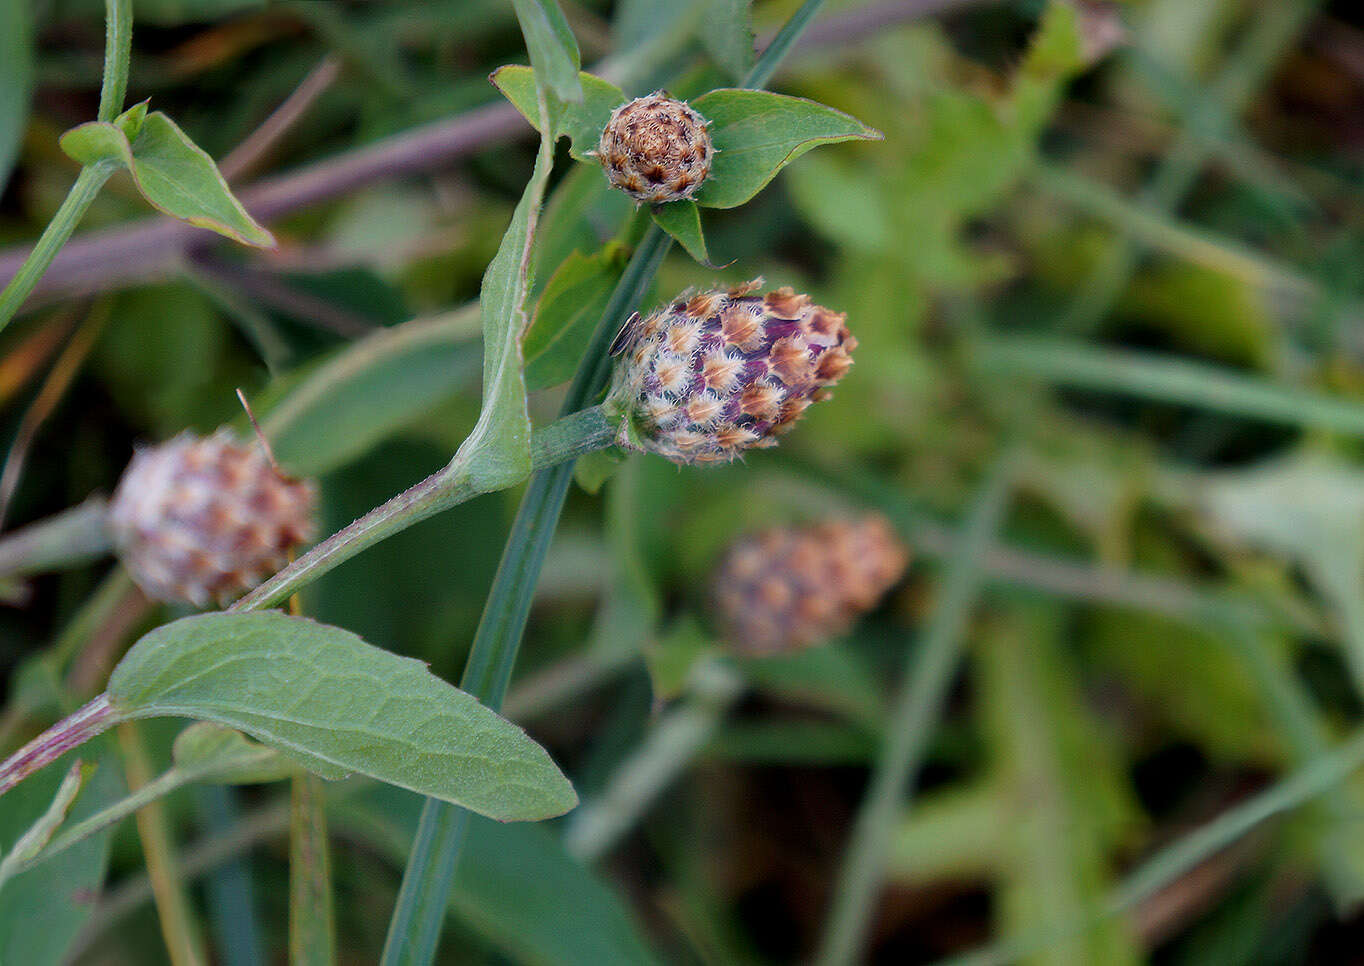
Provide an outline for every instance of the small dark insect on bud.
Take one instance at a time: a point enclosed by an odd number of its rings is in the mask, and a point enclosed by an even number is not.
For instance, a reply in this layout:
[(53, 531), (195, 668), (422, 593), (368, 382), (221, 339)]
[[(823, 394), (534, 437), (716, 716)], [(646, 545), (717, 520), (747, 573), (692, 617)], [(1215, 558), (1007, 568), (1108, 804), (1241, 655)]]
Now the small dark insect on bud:
[(728, 462), (747, 449), (772, 447), (812, 403), (823, 399), (850, 367), (857, 342), (847, 329), (844, 314), (829, 311), (787, 287), (758, 296), (760, 279), (738, 288), (685, 294), (645, 318), (633, 317), (612, 347), (619, 359), (608, 404), (626, 413), (618, 441), (623, 447), (653, 452), (679, 464)]
[(312, 537), (315, 488), (311, 482), (288, 479), (274, 466), (261, 446), (238, 443), (228, 432), (221, 431), (205, 439), (186, 432), (162, 445), (138, 449), (121, 480), (110, 507), (110, 525), (118, 553), (137, 584), (151, 599), (204, 606), (212, 602), (224, 605), (287, 565), (289, 550)]
[(824, 643), (848, 631), (859, 616), (872, 609), (903, 574), (910, 557), (886, 518), (875, 514), (855, 520), (831, 520), (805, 527), (778, 527), (759, 532), (733, 544), (722, 559), (713, 579), (713, 599), (721, 634), (736, 652), (754, 657), (794, 651)]
[(710, 123), (684, 102), (671, 99), (660, 91), (625, 103), (613, 112), (601, 135), (595, 155), (612, 185), (640, 202), (659, 204), (692, 197), (709, 174), (714, 151), (707, 129)]

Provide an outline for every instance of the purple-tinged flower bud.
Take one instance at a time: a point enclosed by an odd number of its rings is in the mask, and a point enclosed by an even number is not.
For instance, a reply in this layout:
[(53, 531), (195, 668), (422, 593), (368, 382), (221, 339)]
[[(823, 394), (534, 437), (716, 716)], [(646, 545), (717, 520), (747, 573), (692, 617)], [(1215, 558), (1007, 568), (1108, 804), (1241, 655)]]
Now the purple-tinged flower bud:
[(856, 339), (849, 333), (843, 313), (834, 313), (787, 287), (762, 295), (753, 294), (761, 279), (737, 288), (686, 294), (646, 317), (633, 316), (616, 340), (617, 368), (607, 405), (626, 414), (618, 441), (623, 447), (654, 452), (680, 464), (728, 462), (747, 449), (773, 446), (812, 402), (822, 400), (850, 367)]
[(885, 517), (874, 514), (855, 520), (831, 520), (805, 527), (775, 527), (741, 539), (728, 549), (715, 574), (712, 592), (720, 633), (735, 651), (752, 657), (795, 651), (821, 644), (847, 632), (859, 616), (875, 607), (884, 594), (903, 576), (910, 555)]
[(620, 106), (612, 114), (601, 135), (595, 155), (612, 185), (641, 203), (660, 204), (692, 197), (709, 174), (714, 151), (707, 128), (710, 123), (684, 102), (672, 99), (659, 91)]
[(204, 606), (212, 602), (224, 605), (287, 565), (290, 549), (312, 537), (315, 489), (312, 483), (290, 479), (278, 471), (260, 446), (239, 443), (222, 430), (207, 439), (186, 432), (161, 445), (138, 449), (120, 482), (110, 507), (110, 524), (117, 551), (136, 583), (151, 599)]

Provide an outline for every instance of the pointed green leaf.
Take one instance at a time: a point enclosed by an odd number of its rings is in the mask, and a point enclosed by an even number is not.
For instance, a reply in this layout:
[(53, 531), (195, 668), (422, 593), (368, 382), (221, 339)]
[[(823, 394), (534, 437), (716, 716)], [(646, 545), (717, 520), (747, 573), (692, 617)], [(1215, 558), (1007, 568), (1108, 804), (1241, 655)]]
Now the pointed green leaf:
[(158, 210), (194, 225), (212, 230), (245, 244), (261, 247), (274, 247), (276, 242), (272, 234), (252, 219), (232, 193), (211, 157), (199, 147), (164, 113), (155, 112), (146, 116), (132, 148), (132, 174), (143, 197)]
[(857, 139), (878, 140), (883, 136), (842, 111), (808, 100), (755, 90), (717, 89), (693, 100), (690, 105), (711, 123), (710, 133), (715, 151), (711, 172), (693, 200), (703, 207), (732, 208), (751, 200), (788, 163), (816, 146)]
[(116, 713), (127, 718), (178, 716), (219, 722), (291, 754), (298, 753), (506, 821), (543, 819), (568, 811), (577, 801), (571, 786), (544, 751), (520, 729), (429, 672), (423, 663), (375, 648), (348, 631), (280, 613), (214, 614), (184, 618), (147, 633), (124, 657), (110, 679), (107, 695)]
[(628, 259), (628, 252), (621, 246), (612, 244), (589, 257), (575, 251), (562, 263), (547, 285), (539, 301), (533, 323), (526, 336), (524, 347), (528, 389), (543, 389), (558, 385), (571, 379)]
[(141, 131), (146, 118), (149, 99), (140, 102), (125, 111), (116, 118), (113, 123), (120, 129), (130, 143), (137, 138)]
[(76, 798), (90, 774), (91, 769), (77, 759), (71, 766), (58, 788), (48, 808), (14, 843), (0, 863), (0, 886), (12, 877), (16, 868), (39, 853), (66, 818)]
[[(570, 138), (570, 154), (577, 160), (596, 164), (587, 154), (597, 147), (601, 134), (613, 110), (627, 100), (623, 92), (613, 84), (582, 71), (579, 75), (584, 94), (582, 102), (551, 106), (551, 118), (556, 134)], [(538, 130), (542, 129), (536, 98), (534, 74), (530, 68), (512, 65), (500, 68), (491, 75), (492, 82), (522, 115)]]
[(704, 238), (698, 206), (692, 200), (681, 200), (654, 207), (652, 213), (653, 220), (688, 252), (696, 261), (709, 268), (720, 267), (711, 263)]
[(583, 99), (583, 89), (579, 79), (580, 53), (576, 40), (556, 0), (512, 0), (534, 70), (540, 81), (558, 100), (567, 103), (580, 103)]
[(129, 170), (140, 193), (155, 209), (196, 226), (207, 228), (247, 245), (273, 248), (276, 243), (272, 234), (252, 219), (232, 193), (210, 156), (195, 144), (162, 112), (147, 114), (145, 102), (127, 110), (114, 123), (96, 122), (85, 123), (65, 133), (59, 143), (64, 152), (84, 165), (114, 161)]

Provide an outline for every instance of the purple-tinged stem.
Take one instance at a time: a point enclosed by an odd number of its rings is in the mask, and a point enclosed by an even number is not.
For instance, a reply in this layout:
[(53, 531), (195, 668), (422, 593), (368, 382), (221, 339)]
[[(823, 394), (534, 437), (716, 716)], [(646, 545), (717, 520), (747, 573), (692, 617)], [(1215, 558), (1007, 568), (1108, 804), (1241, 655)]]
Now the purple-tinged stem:
[(29, 775), (106, 730), (116, 722), (117, 718), (106, 695), (100, 695), (32, 740), (0, 765), (0, 796), (5, 793)]

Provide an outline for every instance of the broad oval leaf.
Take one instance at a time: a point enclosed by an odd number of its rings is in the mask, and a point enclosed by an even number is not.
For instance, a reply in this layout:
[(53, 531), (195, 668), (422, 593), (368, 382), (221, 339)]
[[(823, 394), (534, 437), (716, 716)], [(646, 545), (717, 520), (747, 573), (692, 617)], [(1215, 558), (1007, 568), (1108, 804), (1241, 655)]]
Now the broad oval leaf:
[(114, 712), (126, 718), (180, 716), (212, 721), (240, 730), (271, 746), (447, 801), (499, 820), (538, 820), (561, 814), (577, 804), (573, 788), (544, 751), (519, 728), (429, 672), (423, 663), (375, 648), (348, 631), (280, 613), (216, 614), (189, 617), (153, 630), (136, 643), (113, 672), (107, 693)]
[(756, 90), (717, 89), (693, 100), (690, 105), (711, 123), (710, 134), (716, 151), (710, 175), (695, 196), (696, 203), (702, 207), (731, 208), (747, 202), (769, 183), (784, 166), (814, 147), (855, 139), (880, 140), (883, 135), (849, 115), (814, 101)]
[(513, 0), (513, 5), (524, 36), (532, 64), (542, 83), (558, 100), (568, 103), (580, 103), (583, 99), (583, 90), (579, 79), (580, 53), (576, 40), (556, 0)]
[[(577, 160), (595, 164), (586, 154), (597, 147), (601, 134), (613, 110), (627, 100), (620, 88), (587, 72), (580, 72), (579, 77), (583, 90), (583, 100), (579, 103), (550, 105), (551, 123), (557, 135), (570, 138), (570, 155)], [(531, 68), (515, 65), (501, 67), (491, 75), (491, 81), (538, 132), (542, 127), (536, 95), (535, 79)]]
[(565, 259), (548, 283), (539, 301), (533, 323), (525, 338), (526, 374), (528, 389), (541, 389), (558, 385), (571, 379), (628, 259), (628, 251), (619, 245), (609, 245), (600, 252), (587, 256), (575, 251)]

